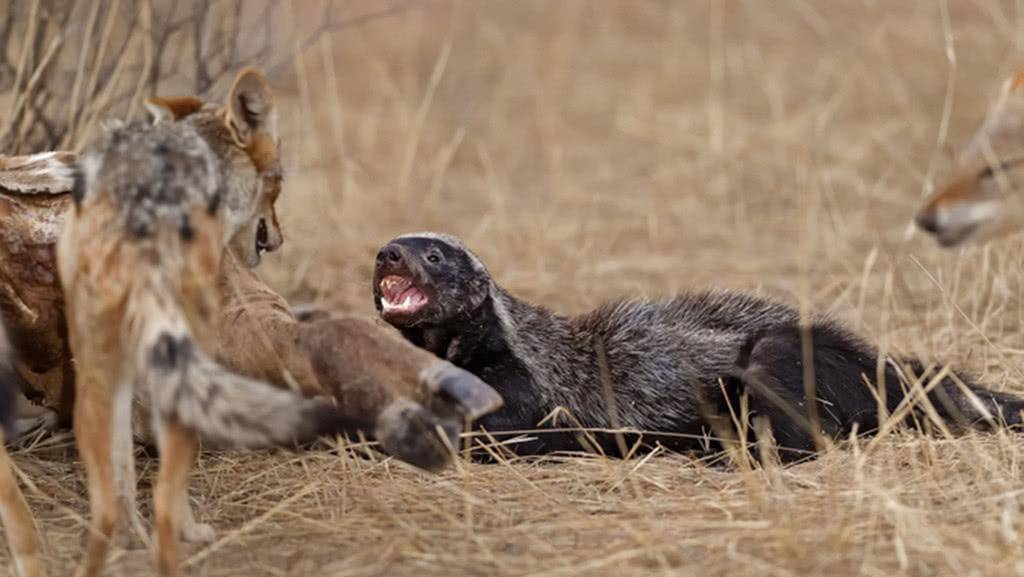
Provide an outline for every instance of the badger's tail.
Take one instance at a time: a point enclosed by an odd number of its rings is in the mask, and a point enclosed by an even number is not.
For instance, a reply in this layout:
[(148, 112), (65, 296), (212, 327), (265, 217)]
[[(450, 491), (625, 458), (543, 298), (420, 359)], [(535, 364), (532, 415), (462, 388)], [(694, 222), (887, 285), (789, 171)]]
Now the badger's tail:
[[(769, 418), (782, 457), (787, 460), (804, 457), (814, 452), (816, 431), (831, 437), (844, 436), (855, 428), (862, 433), (870, 433), (879, 429), (883, 422), (880, 410), (883, 404), (888, 417), (899, 417), (901, 422), (916, 425), (937, 417), (958, 428), (1021, 425), (1024, 399), (1011, 394), (992, 391), (978, 385), (963, 374), (927, 368), (917, 361), (887, 361), (879, 375), (877, 350), (835, 323), (824, 321), (804, 330), (794, 325), (775, 328), (750, 338), (739, 355), (734, 376), (742, 391), (748, 392), (752, 412)], [(812, 373), (816, 403), (808, 403), (805, 376)], [(805, 371), (806, 345), (810, 345), (814, 370)]]
[(372, 436), (374, 423), (371, 417), (353, 419), (328, 401), (306, 398), (292, 391), (275, 387), (265, 382), (235, 374), (213, 360), (197, 346), (180, 307), (171, 305), (172, 298), (160, 302), (158, 291), (145, 291), (139, 298), (137, 313), (132, 315), (131, 334), (135, 345), (136, 385), (145, 388), (152, 408), (161, 418), (194, 431), (206, 442), (220, 446), (248, 448), (295, 445), (320, 436), (366, 432)]
[[(898, 383), (914, 378), (920, 382), (922, 388), (929, 387), (928, 398), (937, 415), (946, 420), (964, 426), (984, 427), (989, 426), (1019, 426), (1024, 424), (1024, 398), (1008, 393), (993, 391), (973, 382), (965, 374), (949, 373), (941, 378), (934, 386), (930, 386), (933, 379), (939, 376), (939, 368), (926, 367), (917, 359), (907, 359), (900, 366), (890, 362), (887, 372), (887, 380)], [(904, 368), (910, 371), (914, 376), (905, 374)]]

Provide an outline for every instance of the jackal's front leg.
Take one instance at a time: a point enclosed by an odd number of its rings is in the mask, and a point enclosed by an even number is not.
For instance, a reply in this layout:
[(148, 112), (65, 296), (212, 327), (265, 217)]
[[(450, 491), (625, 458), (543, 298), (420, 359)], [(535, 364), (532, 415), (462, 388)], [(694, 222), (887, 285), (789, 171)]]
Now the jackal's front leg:
[(0, 514), (15, 566), (15, 574), (19, 577), (44, 577), (45, 573), (41, 561), (40, 546), (30, 510), (16, 481), (8, 454), (4, 445), (4, 435), (0, 429)]

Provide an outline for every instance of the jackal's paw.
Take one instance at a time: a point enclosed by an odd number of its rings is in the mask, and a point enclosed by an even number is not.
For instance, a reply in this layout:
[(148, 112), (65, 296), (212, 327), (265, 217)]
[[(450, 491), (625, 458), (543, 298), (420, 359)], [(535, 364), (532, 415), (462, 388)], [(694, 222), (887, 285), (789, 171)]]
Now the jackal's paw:
[(181, 539), (189, 543), (203, 544), (213, 542), (217, 534), (211, 524), (193, 522), (189, 524), (183, 524), (181, 530)]
[(424, 469), (432, 471), (440, 470), (450, 462), (453, 455), (453, 450), (458, 448), (460, 428), (460, 423), (453, 420), (440, 418), (420, 405), (408, 399), (400, 399), (391, 403), (378, 417), (376, 428), (376, 437), (385, 451), (397, 458)]
[(504, 399), (489, 385), (475, 375), (444, 360), (438, 360), (420, 373), (421, 382), (431, 391), (436, 394), (430, 408), (436, 413), (444, 418), (475, 419), (494, 411), (502, 406)]

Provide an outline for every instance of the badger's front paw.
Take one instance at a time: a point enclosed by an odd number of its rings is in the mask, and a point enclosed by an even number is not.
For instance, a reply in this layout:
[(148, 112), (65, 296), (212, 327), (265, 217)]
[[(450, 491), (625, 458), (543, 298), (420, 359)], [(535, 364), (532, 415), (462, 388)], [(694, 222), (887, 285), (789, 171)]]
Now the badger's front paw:
[(453, 420), (440, 418), (420, 405), (408, 399), (398, 399), (390, 404), (378, 417), (375, 435), (384, 450), (397, 458), (424, 469), (432, 471), (440, 470), (449, 464), (453, 456), (453, 449), (457, 449), (461, 424)]

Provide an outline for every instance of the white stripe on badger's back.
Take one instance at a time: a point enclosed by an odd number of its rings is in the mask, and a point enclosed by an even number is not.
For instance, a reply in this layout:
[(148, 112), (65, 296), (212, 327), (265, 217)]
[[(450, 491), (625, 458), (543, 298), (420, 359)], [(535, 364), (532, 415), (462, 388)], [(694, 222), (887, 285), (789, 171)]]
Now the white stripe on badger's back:
[(55, 151), (23, 156), (0, 156), (0, 191), (4, 190), (22, 194), (61, 194), (71, 192), (74, 184), (74, 165), (77, 157), (73, 152)]

